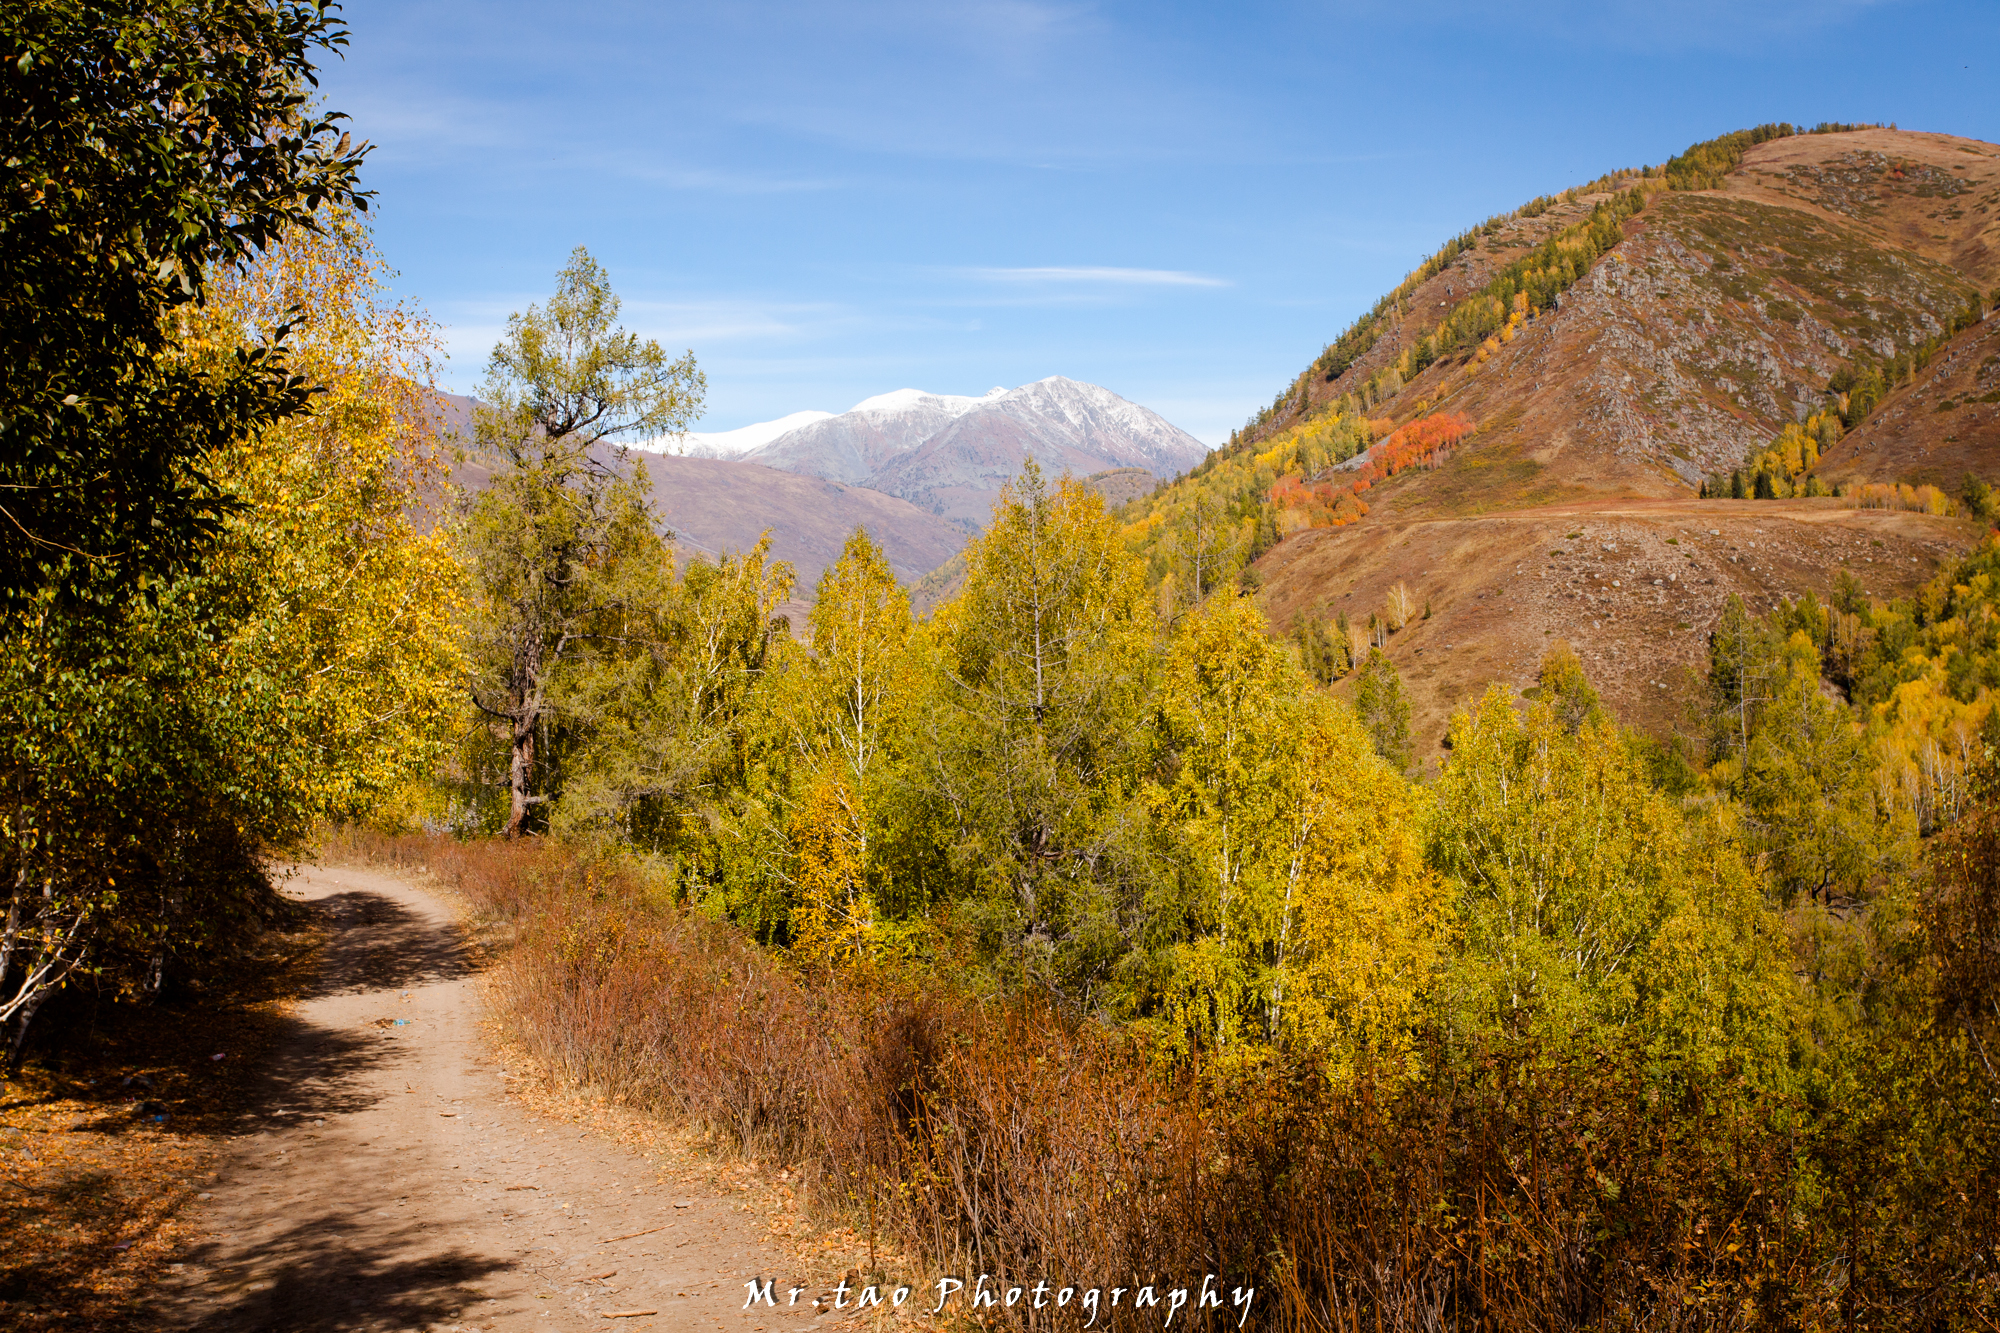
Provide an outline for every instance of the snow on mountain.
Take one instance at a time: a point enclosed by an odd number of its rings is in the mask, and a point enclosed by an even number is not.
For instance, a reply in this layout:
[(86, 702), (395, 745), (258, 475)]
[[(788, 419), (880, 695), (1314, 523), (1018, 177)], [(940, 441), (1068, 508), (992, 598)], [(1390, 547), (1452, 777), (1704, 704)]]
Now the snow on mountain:
[(935, 408), (949, 412), (961, 413), (1006, 393), (1005, 388), (995, 387), (982, 396), (934, 395), (921, 390), (906, 388), (871, 397), (856, 405), (850, 412), (882, 412), (901, 411), (918, 407)]
[(930, 394), (916, 389), (901, 389), (864, 400), (846, 413), (801, 427), (775, 439), (748, 455), (751, 461), (788, 471), (807, 473), (854, 484), (868, 485), (868, 479), (895, 455), (915, 449), (950, 422), (975, 407), (1005, 394), (996, 389), (983, 398)]
[(672, 438), (648, 442), (642, 447), (652, 452), (707, 458), (735, 458), (740, 457), (791, 431), (815, 422), (832, 418), (835, 414), (821, 410), (804, 410), (770, 421), (719, 432), (686, 432), (677, 448)]
[(846, 413), (809, 424), (778, 437), (749, 455), (752, 461), (789, 471), (808, 473), (886, 491), (938, 513), (984, 524), (999, 486), (1017, 473), (1032, 454), (1052, 476), (1067, 470), (1080, 476), (1115, 467), (1140, 467), (1164, 477), (1189, 469), (1206, 454), (1206, 447), (1153, 412), (1101, 387), (1055, 376), (1010, 390), (995, 389), (977, 398), (902, 389), (867, 399)]

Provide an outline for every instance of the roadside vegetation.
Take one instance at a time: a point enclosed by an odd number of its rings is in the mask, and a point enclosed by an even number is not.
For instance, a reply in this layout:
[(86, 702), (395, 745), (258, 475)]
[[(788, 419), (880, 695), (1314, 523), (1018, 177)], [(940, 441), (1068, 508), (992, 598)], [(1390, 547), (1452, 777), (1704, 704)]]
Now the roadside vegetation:
[[(1465, 699), (1440, 769), (1416, 771), (1402, 686), (1382, 648), (1426, 609), (1399, 583), (1370, 618), (1272, 633), (1247, 589), (1251, 559), (1295, 528), (1351, 521), (1375, 481), (1448, 458), (1472, 424), (1445, 412), (1370, 417), (1394, 367), (1319, 419), (1281, 421), (1115, 516), (1087, 486), (1028, 467), (966, 550), (955, 593), (921, 618), (865, 530), (817, 582), (807, 625), (780, 616), (795, 578), (763, 545), (711, 558), (676, 546), (619, 441), (687, 427), (706, 387), (697, 364), (623, 331), (610, 278), (581, 248), (495, 349), (472, 449), (491, 481), (452, 494), (425, 401), (429, 329), (383, 298), (352, 146), (304, 98), (312, 54), (342, 40), (321, 10), (225, 0), (172, 9), (209, 40), (109, 0), (61, 0), (8, 13), (9, 147), (34, 185), (7, 203), (0, 551), (0, 851), (10, 899), (0, 951), (0, 1017), (27, 1087), (95, 1059), (83, 1013), (205, 1014), (246, 977), (295, 969), (309, 940), (265, 873), (336, 826), (369, 856), (436, 876), (509, 931), (494, 997), (515, 1038), (568, 1079), (704, 1127), (725, 1147), (798, 1167), (815, 1206), (874, 1228), (935, 1268), (1076, 1283), (1256, 1286), (1265, 1326), (1338, 1329), (1973, 1328), (2000, 1315), (2000, 983), (1998, 546), (1953, 565), (1908, 603), (1872, 604), (1851, 588), (1754, 617), (1734, 603), (1713, 632), (1705, 702), (1666, 738), (1621, 729), (1567, 648), (1551, 648), (1531, 695)], [(1427, 354), (1475, 359), (1575, 279), (1649, 193), (1722, 173), (1761, 130), (1601, 183), (1602, 201), (1447, 314)], [(1822, 441), (1823, 421), (1775, 444), (1771, 475)], [(1336, 361), (1365, 353), (1366, 328), (1328, 349)]]

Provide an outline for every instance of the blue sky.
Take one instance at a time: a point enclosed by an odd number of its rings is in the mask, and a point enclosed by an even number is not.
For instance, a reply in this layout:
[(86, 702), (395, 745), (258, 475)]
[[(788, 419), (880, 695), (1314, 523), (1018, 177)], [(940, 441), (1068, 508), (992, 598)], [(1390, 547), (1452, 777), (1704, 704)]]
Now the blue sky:
[(447, 387), (472, 392), (507, 314), (545, 296), (571, 248), (582, 243), (609, 269), (629, 327), (696, 354), (710, 385), (703, 430), (729, 429), (806, 408), (834, 410), (899, 386), (968, 394), (1057, 374), (1107, 385), (1213, 443), (1237, 426), (1430, 249), (1469, 223), (1617, 167), (1661, 162), (1693, 141), (1761, 121), (1871, 120), (2000, 141), (2000, 4), (1886, 0), (1253, 3), (919, 3), (529, 4), (506, 0), (350, 0), (351, 48), (322, 70), (324, 100), (377, 145), (365, 179), (377, 193), (377, 237), (407, 295), (444, 327)]

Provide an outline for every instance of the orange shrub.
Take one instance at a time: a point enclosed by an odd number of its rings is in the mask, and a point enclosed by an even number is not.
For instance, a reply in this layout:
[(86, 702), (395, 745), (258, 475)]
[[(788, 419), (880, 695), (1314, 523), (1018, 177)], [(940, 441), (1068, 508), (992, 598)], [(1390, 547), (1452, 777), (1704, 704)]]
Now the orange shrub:
[(1371, 433), (1381, 441), (1370, 448), (1358, 470), (1337, 474), (1338, 478), (1312, 481), (1289, 474), (1277, 480), (1267, 498), (1279, 512), (1296, 511), (1305, 521), (1286, 526), (1332, 527), (1357, 522), (1368, 513), (1368, 506), (1357, 498), (1379, 481), (1414, 466), (1433, 467), (1445, 460), (1451, 451), (1473, 428), (1472, 420), (1460, 413), (1431, 415), (1394, 430), (1387, 420), (1369, 422)]

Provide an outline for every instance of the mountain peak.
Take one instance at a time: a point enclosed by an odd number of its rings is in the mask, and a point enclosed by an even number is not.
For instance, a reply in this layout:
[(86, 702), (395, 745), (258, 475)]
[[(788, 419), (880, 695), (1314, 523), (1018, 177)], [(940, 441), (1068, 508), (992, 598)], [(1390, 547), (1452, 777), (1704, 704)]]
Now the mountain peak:
[(840, 416), (813, 422), (770, 441), (751, 456), (757, 463), (880, 489), (948, 517), (983, 525), (1000, 486), (1020, 472), (1027, 456), (1034, 456), (1051, 474), (1067, 471), (1080, 476), (1115, 468), (1141, 468), (1163, 477), (1188, 469), (1207, 454), (1205, 446), (1149, 410), (1102, 387), (1056, 374), (1010, 390), (997, 387), (978, 397), (933, 394), (910, 387), (871, 397)]
[(865, 399), (851, 408), (849, 412), (901, 412), (916, 408), (928, 408), (954, 413), (961, 413), (995, 397), (1004, 395), (1007, 390), (996, 387), (980, 397), (961, 395), (943, 395), (912, 388), (899, 389)]

